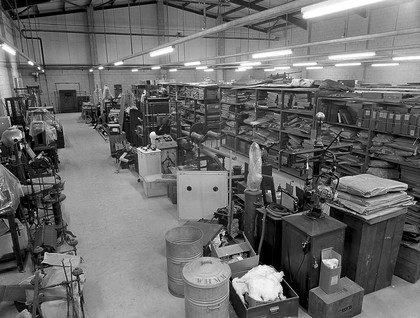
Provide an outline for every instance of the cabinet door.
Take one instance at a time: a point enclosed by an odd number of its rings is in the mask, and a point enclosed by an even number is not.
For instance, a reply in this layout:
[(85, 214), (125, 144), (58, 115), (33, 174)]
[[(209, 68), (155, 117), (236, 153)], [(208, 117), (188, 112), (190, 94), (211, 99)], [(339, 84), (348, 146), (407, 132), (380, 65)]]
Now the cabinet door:
[(178, 219), (185, 219), (198, 220), (202, 218), (211, 218), (214, 212), (219, 208), (226, 207), (228, 204), (228, 192), (227, 171), (209, 172), (211, 171), (179, 171), (177, 174), (177, 185)]

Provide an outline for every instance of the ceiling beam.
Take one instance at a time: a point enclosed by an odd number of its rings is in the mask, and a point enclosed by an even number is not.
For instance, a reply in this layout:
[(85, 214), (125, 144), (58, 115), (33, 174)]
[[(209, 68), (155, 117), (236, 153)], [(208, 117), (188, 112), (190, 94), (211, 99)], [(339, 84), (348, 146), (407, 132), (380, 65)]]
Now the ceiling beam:
[(155, 47), (151, 47), (135, 53), (122, 57), (117, 60), (109, 61), (103, 64), (104, 66), (111, 65), (120, 60), (126, 60), (148, 54), (153, 51), (165, 48), (169, 46), (174, 46), (206, 36), (217, 33), (251, 24), (255, 21), (256, 22), (264, 20), (281, 15), (294, 12), (302, 7), (314, 4), (319, 2), (319, 0), (295, 0), (263, 11), (240, 18), (236, 20), (227, 22), (208, 29), (197, 32), (188, 36), (164, 43)]
[[(100, 10), (104, 10), (120, 8), (125, 8), (129, 6), (131, 7), (147, 5), (156, 4), (156, 0), (151, 0), (149, 1), (144, 1), (129, 5), (128, 2), (111, 6), (106, 6), (102, 7), (102, 5), (94, 8), (94, 11)], [(31, 15), (30, 18), (35, 18), (46, 17), (68, 14), (81, 13), (86, 12), (86, 9), (75, 9), (73, 10), (67, 10), (63, 12), (60, 12), (54, 11), (42, 13), (34, 14)], [(27, 15), (19, 16), (19, 20), (24, 20), (29, 18)], [(16, 20), (15, 16), (13, 19)], [(112, 1), (108, 1), (108, 3), (110, 2)]]
[(71, 1), (67, 0), (64, 1), (72, 5), (81, 9), (86, 9), (86, 7), (84, 6), (82, 6)]
[[(201, 10), (197, 10), (189, 8), (179, 6), (174, 4), (168, 3), (166, 3), (167, 6), (172, 7), (177, 9), (182, 10), (199, 15), (203, 15), (203, 13)], [(251, 26), (248, 28), (258, 32), (265, 33), (266, 33), (265, 29), (261, 28), (258, 28)], [(217, 15), (212, 14), (210, 13), (206, 13), (206, 18), (208, 18), (217, 19)], [(228, 22), (233, 21), (233, 19), (224, 19), (224, 22)]]
[(265, 10), (269, 8), (266, 7), (263, 7), (256, 4), (252, 2), (248, 2), (243, 0), (230, 0), (231, 3), (244, 7), (243, 9), (251, 9), (260, 12)]
[(287, 22), (289, 22), (305, 30), (309, 29), (308, 28), (307, 20), (303, 19), (300, 19), (296, 17), (291, 14), (287, 14), (280, 17)]
[[(226, 16), (241, 10), (245, 9), (245, 8), (241, 6), (239, 7), (238, 7), (234, 9), (228, 11), (223, 14), (222, 13), (222, 17), (226, 17)], [(265, 0), (255, 0), (249, 3), (252, 4), (256, 4), (261, 2)]]

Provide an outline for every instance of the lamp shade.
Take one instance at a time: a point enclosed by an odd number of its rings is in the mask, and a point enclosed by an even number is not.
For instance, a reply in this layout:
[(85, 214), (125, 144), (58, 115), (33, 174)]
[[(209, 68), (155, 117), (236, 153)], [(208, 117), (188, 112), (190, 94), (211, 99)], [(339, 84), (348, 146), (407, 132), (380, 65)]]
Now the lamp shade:
[(23, 139), (23, 135), (22, 131), (14, 127), (10, 127), (2, 133), (1, 140), (1, 141), (5, 146), (9, 148), (13, 146), (16, 143), (22, 140)]

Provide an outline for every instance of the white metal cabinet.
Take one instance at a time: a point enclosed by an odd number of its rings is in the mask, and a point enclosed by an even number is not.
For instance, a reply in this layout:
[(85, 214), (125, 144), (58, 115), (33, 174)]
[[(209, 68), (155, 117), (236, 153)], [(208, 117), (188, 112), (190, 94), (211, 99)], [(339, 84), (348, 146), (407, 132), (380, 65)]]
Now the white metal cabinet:
[(198, 220), (202, 218), (211, 218), (213, 214), (219, 208), (228, 206), (228, 175), (227, 171), (177, 171), (177, 213), (179, 219), (183, 219)]
[(153, 150), (144, 150), (140, 147), (141, 148), (137, 148), (138, 159), (139, 175), (140, 179), (144, 180), (144, 177), (157, 174), (161, 174), (161, 152), (159, 149)]

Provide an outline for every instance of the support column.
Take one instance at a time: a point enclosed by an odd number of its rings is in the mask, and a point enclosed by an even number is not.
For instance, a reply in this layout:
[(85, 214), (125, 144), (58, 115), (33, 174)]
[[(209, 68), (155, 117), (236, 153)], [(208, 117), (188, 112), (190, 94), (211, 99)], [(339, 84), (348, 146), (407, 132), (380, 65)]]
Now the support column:
[[(225, 48), (226, 42), (225, 35), (225, 31), (224, 31), (217, 33), (217, 41), (216, 45), (217, 49), (217, 56), (224, 56), (225, 54)], [(227, 81), (226, 76), (227, 71), (224, 69), (216, 72), (216, 81), (217, 83), (220, 79), (219, 80), (219, 75), (222, 77), (221, 80), (225, 82)], [(223, 19), (220, 8), (219, 9), (217, 19), (217, 25), (221, 25), (223, 23)], [(225, 59), (223, 58), (221, 59), (217, 59), (216, 63), (224, 63)]]
[[(166, 10), (164, 5), (163, 0), (157, 0), (156, 5), (156, 19), (157, 23), (158, 41), (158, 45), (161, 45), (167, 42), (167, 38), (168, 32), (166, 28), (167, 25), (169, 25), (165, 15)], [(162, 64), (169, 63), (170, 61), (170, 56), (168, 55), (164, 55), (159, 58), (159, 63)]]
[[(91, 60), (91, 65), (98, 65), (99, 63), (96, 38), (95, 29), (94, 16), (93, 5), (89, 5), (86, 12), (87, 20), (87, 27), (89, 34), (89, 44)], [(102, 87), (101, 75), (99, 70), (95, 69), (94, 72), (89, 72), (88, 74), (89, 86), (89, 90), (91, 94), (95, 90), (96, 86)]]

